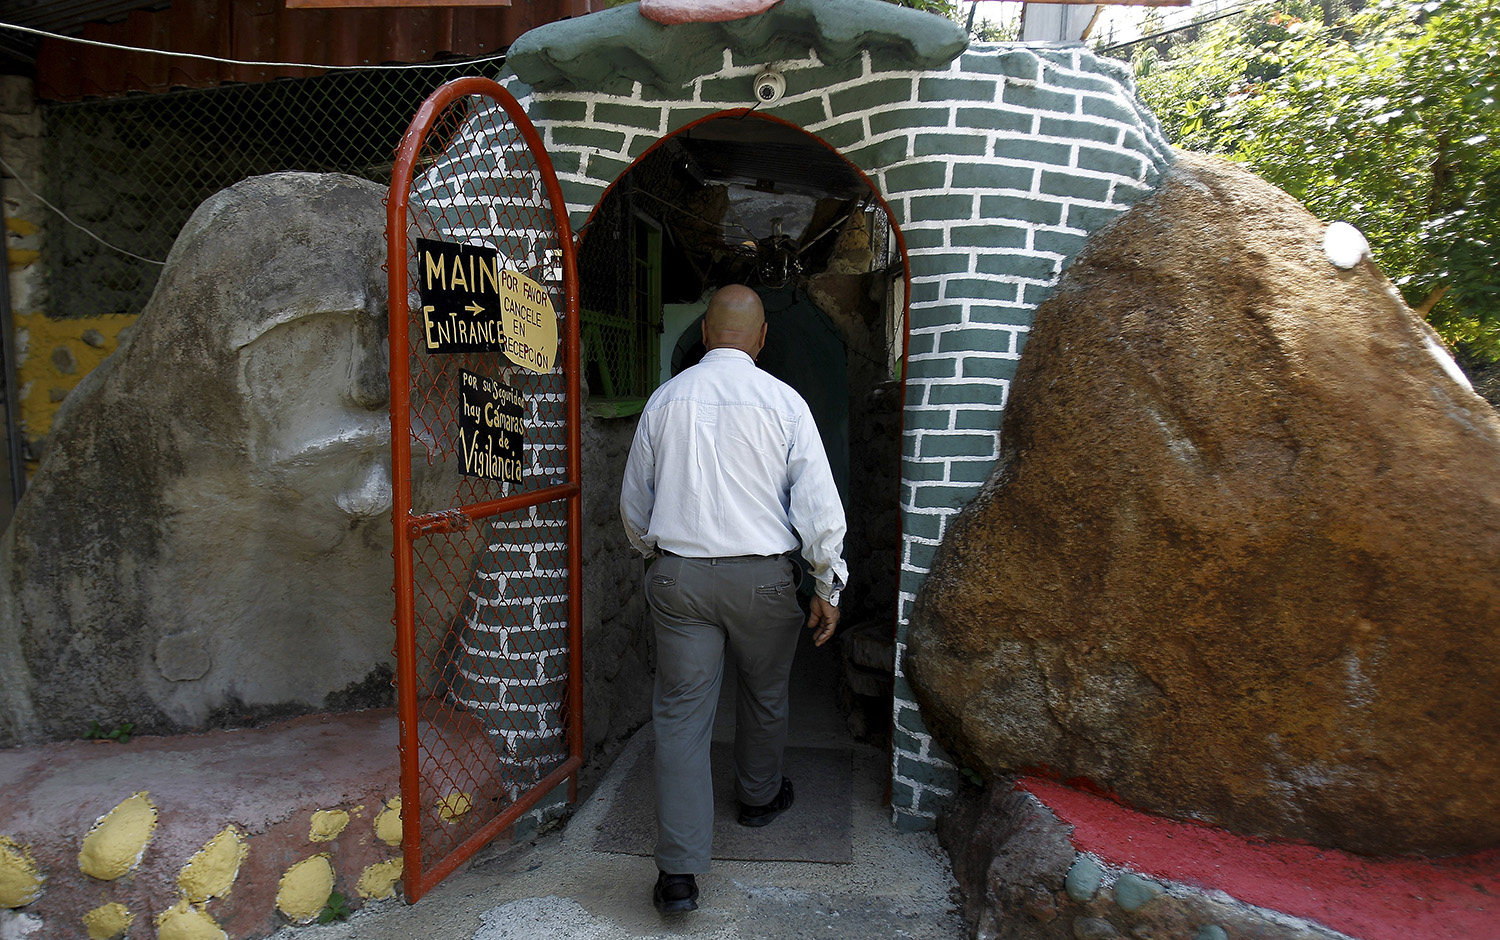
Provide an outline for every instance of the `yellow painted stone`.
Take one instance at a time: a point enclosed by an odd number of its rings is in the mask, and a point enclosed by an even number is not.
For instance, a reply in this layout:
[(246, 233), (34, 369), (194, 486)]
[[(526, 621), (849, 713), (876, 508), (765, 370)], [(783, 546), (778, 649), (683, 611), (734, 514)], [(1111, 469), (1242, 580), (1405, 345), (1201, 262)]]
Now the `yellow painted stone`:
[(227, 934), (206, 911), (192, 904), (185, 898), (156, 917), (157, 940), (227, 940)]
[(103, 880), (114, 880), (132, 870), (139, 862), (154, 832), (157, 820), (157, 811), (146, 791), (135, 793), (98, 820), (84, 839), (79, 856), (79, 868), (89, 876)]
[(310, 857), (291, 866), (283, 875), (278, 886), (276, 905), (279, 910), (295, 923), (304, 924), (316, 918), (326, 905), (334, 885), (334, 869), (327, 853)]
[(365, 868), (357, 882), (356, 889), (361, 897), (367, 899), (385, 899), (393, 896), (395, 892), (395, 885), (400, 881), (403, 870), (403, 859), (395, 858), (387, 861), (373, 864)]
[(238, 829), (231, 824), (207, 842), (185, 865), (178, 876), (178, 884), (187, 900), (197, 904), (206, 903), (209, 899), (227, 895), (249, 848)]
[(374, 829), (376, 837), (387, 844), (393, 846), (400, 845), (402, 840), (401, 797), (396, 797), (389, 801), (376, 816), (374, 822)]
[(29, 851), (29, 846), (19, 844), (9, 837), (0, 835), (0, 908), (18, 908), (34, 901), (40, 894), (44, 878)]
[[(25, 433), (35, 438), (47, 435), (62, 401), (52, 401), (46, 390), (55, 388), (68, 392), (118, 346), (119, 332), (137, 320), (138, 314), (107, 314), (93, 317), (54, 319), (39, 311), (28, 314), (18, 313), (14, 316), (14, 328), (22, 351), (17, 356), (17, 381), (21, 420)], [(65, 374), (58, 370), (51, 358), (57, 347), (66, 347), (76, 361), (76, 371)], [(96, 331), (104, 341), (100, 347), (84, 341), (84, 334), (91, 330)]]
[(349, 814), (342, 810), (319, 810), (312, 814), (309, 837), (309, 841), (320, 842), (331, 841), (339, 835), (348, 824), (350, 820)]
[(469, 812), (473, 805), (471, 795), (462, 791), (444, 796), (437, 804), (438, 814), (446, 821), (453, 821)]
[(113, 902), (98, 907), (84, 914), (82, 918), (89, 940), (112, 940), (123, 935), (132, 925), (135, 915), (121, 903)]
[(35, 249), (10, 248), (8, 254), (9, 267), (13, 270), (18, 270), (26, 267), (36, 262), (40, 257), (40, 251)]
[(21, 236), (28, 236), (36, 233), (38, 229), (37, 225), (29, 220), (24, 218), (7, 216), (5, 219), (5, 226), (7, 230)]

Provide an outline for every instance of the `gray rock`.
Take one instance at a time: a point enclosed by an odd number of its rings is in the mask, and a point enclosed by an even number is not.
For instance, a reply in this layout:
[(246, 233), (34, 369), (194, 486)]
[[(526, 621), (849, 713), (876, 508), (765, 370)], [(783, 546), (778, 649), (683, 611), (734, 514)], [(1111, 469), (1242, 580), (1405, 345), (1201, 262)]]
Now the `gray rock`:
[(635, 420), (585, 420), (582, 431), (582, 475), (590, 484), (584, 488), (584, 552), (583, 655), (583, 687), (585, 706), (585, 753), (596, 755), (596, 766), (603, 768), (629, 734), (649, 719), (653, 671), (650, 621), (642, 593), (644, 564), (630, 546), (619, 520), (618, 500), (625, 461), (634, 434)]
[(106, 725), (129, 721), (141, 732), (197, 728), (319, 708), (331, 697), (391, 668), (391, 543), (382, 187), (349, 177), (283, 174), (247, 180), (205, 201), (180, 233), (154, 295), (128, 339), (69, 395), (54, 425), (45, 456), (0, 545), (0, 745), (80, 735), (94, 719)]
[(1160, 884), (1132, 873), (1128, 872), (1119, 877), (1114, 887), (1114, 896), (1119, 907), (1127, 911), (1139, 910), (1161, 895), (1164, 889)]
[(185, 633), (162, 637), (156, 645), (155, 656), (156, 667), (164, 679), (176, 682), (200, 679), (211, 670), (212, 662), (208, 639), (200, 631)]
[[(939, 835), (952, 860), (955, 877), (965, 896), (965, 919), (976, 936), (1030, 936), (1011, 932), (1015, 924), (1048, 924), (1060, 931), (1066, 931), (1066, 921), (1058, 919), (1057, 897), (1064, 899), (1063, 884), (1076, 855), (1064, 827), (1053, 814), (1028, 793), (1012, 789), (1007, 781), (990, 785), (981, 795), (969, 790), (953, 800), (939, 822)], [(1040, 895), (1052, 899), (1052, 903), (1040, 903)]]
[(74, 353), (65, 346), (59, 346), (54, 348), (50, 356), (50, 360), (56, 370), (63, 374), (73, 374), (77, 372), (78, 362)]
[(1119, 936), (1119, 932), (1109, 921), (1096, 917), (1080, 917), (1074, 920), (1072, 927), (1073, 935), (1076, 940), (1112, 940)]
[(1065, 889), (1069, 897), (1076, 901), (1087, 902), (1093, 898), (1102, 881), (1103, 871), (1095, 860), (1087, 855), (1080, 855), (1069, 870), (1065, 880)]
[(986, 488), (952, 523), (913, 611), (908, 664), (928, 724), (959, 762), (996, 776), (1045, 765), (1066, 779), (1086, 778), (1138, 808), (1260, 836), (1296, 839), (1371, 854), (1457, 854), (1500, 845), (1500, 791), (1472, 783), (1500, 777), (1500, 752), (1493, 693), (1500, 684), (1500, 416), (1457, 377), (1451, 359), (1371, 262), (1338, 271), (1321, 251), (1323, 225), (1285, 194), (1229, 163), (1183, 154), (1160, 189), (1094, 236), (1038, 313), (1004, 414), (999, 465)]

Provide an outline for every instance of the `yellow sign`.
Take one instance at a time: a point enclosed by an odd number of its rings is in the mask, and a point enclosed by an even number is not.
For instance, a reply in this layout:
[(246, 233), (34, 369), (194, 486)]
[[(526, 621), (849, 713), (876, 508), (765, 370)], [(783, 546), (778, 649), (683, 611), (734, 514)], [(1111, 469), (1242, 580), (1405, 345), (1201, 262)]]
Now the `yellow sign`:
[(558, 342), (557, 317), (546, 288), (523, 274), (510, 270), (501, 270), (500, 275), (500, 301), (505, 339), (505, 353), (511, 361), (530, 370), (544, 373), (552, 370)]

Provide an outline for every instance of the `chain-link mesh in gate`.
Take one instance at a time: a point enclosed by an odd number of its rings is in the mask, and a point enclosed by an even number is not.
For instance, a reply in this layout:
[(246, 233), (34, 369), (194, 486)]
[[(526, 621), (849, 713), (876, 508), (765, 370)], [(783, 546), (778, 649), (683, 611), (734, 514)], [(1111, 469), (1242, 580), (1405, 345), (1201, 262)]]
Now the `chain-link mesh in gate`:
[[(408, 447), (410, 472), (401, 480), (405, 458), (397, 447), (397, 514), (406, 531), (397, 533), (398, 661), (403, 729), (403, 807), (407, 838), (407, 896), (415, 898), (578, 765), (576, 602), (578, 502), (576, 324), (567, 312), (571, 258), (565, 219), (553, 215), (542, 161), (517, 119), (489, 95), (505, 93), (490, 81), (467, 80), (455, 86), (487, 91), (451, 99), (451, 88), (438, 91), (412, 128), (431, 120), (418, 151), (400, 156), (392, 185), (392, 224), (404, 230), (403, 258), (392, 256), (393, 436)], [(559, 344), (552, 370), (539, 373), (511, 362), (504, 351), (429, 353), (421, 302), (416, 244), (418, 239), (498, 249), (500, 268), (520, 272), (546, 287), (559, 317)], [(524, 398), (523, 470), (519, 484), (466, 475), (463, 448), (474, 444), (460, 429), (461, 383), (465, 372), (502, 383)], [(403, 160), (411, 159), (405, 216), (398, 223)]]

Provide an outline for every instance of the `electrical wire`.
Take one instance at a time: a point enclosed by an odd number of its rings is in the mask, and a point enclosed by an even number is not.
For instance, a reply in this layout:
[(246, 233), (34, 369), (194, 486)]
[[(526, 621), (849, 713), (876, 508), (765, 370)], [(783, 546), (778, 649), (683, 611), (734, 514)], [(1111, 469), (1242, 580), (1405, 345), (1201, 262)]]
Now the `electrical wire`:
[(1134, 39), (1099, 47), (1098, 52), (1109, 52), (1158, 39), (1214, 22), (1218, 20), (1241, 14), (1261, 4), (1264, 0), (1247, 0), (1242, 3), (1172, 28), (1141, 36)]
[[(504, 53), (470, 59), (455, 59), (435, 62), (389, 65), (335, 65), (234, 59), (201, 54), (160, 50), (68, 36), (34, 28), (0, 21), (0, 28), (60, 41), (127, 52), (189, 59), (227, 65), (281, 68), (302, 68), (329, 71), (350, 71), (436, 69), (449, 69), (461, 64), (477, 64), (505, 59)], [(70, 225), (84, 233), (105, 247), (124, 255), (153, 265), (164, 266), (165, 262), (141, 255), (111, 243), (84, 225), (76, 221), (30, 187), (8, 163), (0, 158), (0, 166), (29, 195)]]
[(505, 54), (501, 53), (473, 59), (456, 59), (433, 62), (386, 65), (337, 65), (268, 61), (242, 60), (201, 54), (160, 50), (68, 36), (11, 23), (0, 22), (0, 28), (61, 41), (134, 53), (159, 55), (174, 58), (183, 58), (228, 65), (281, 68), (301, 68), (334, 71), (395, 70), (431, 69), (451, 68), (458, 64), (487, 62), (505, 59)]
[(0, 166), (23, 190), (57, 215), (67, 223), (83, 232), (105, 247), (138, 260), (159, 266), (164, 266), (165, 262), (146, 257), (112, 244), (85, 226), (73, 219), (30, 187), (4, 159), (0, 157)]
[[(716, 231), (724, 231), (724, 225), (676, 204), (671, 201), (645, 189), (636, 189), (635, 195), (644, 196), (677, 213), (690, 219), (701, 222), (711, 230)], [(742, 229), (747, 236), (753, 239), (754, 233), (741, 221), (730, 223)], [(732, 203), (729, 210), (733, 212)]]

